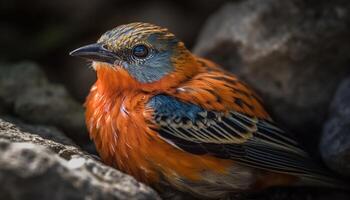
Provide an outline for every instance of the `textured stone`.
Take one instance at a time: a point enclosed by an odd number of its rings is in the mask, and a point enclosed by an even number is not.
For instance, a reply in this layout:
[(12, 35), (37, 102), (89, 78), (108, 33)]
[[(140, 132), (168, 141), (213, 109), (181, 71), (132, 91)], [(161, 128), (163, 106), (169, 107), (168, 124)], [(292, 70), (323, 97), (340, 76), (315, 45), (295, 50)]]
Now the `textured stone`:
[(331, 105), (330, 110), (330, 115), (328, 120), (324, 125), (320, 148), (322, 156), (329, 167), (336, 171), (340, 174), (346, 175), (350, 177), (350, 78), (348, 78), (342, 82), (337, 91)]
[(10, 116), (0, 116), (0, 119), (2, 119), (8, 122), (15, 124), (17, 128), (21, 131), (26, 132), (33, 134), (39, 135), (41, 137), (45, 139), (51, 140), (65, 145), (75, 145), (75, 143), (62, 132), (55, 127), (51, 126), (43, 125), (33, 125), (25, 123), (22, 121), (14, 117)]
[(27, 122), (35, 124), (54, 126), (61, 130), (80, 145), (85, 145), (90, 144), (84, 120), (84, 110), (81, 104), (76, 101), (70, 96), (65, 88), (61, 85), (53, 84), (48, 81), (45, 75), (38, 65), (31, 62), (23, 62), (15, 64), (0, 64), (0, 113), (10, 115), (15, 115)]
[(64, 145), (48, 140), (42, 138), (36, 135), (27, 133), (21, 131), (13, 125), (0, 119), (0, 180), (1, 184), (0, 191), (0, 199), (13, 199), (17, 200), (24, 199), (50, 199), (54, 200), (63, 199), (159, 199), (156, 193), (151, 189), (141, 183), (137, 182), (135, 179), (101, 163), (79, 149), (73, 146)]
[(12, 109), (15, 100), (25, 91), (30, 88), (34, 88), (46, 84), (48, 82), (44, 74), (36, 64), (31, 62), (20, 62), (22, 63), (12, 64), (1, 63), (0, 66), (0, 110), (3, 113)]
[(268, 109), (279, 123), (296, 133), (305, 138), (301, 140), (313, 149), (317, 149), (317, 136), (326, 117), (328, 105), (339, 81), (350, 73), (349, 63), (350, 49), (350, 1), (310, 1), (294, 0), (290, 1), (270, 0), (249, 0), (245, 1), (232, 2), (225, 5), (208, 20), (200, 36), (195, 49), (195, 53), (213, 60), (235, 73), (251, 85), (264, 99)]
[(84, 115), (84, 111), (82, 105), (72, 99), (64, 87), (60, 85), (49, 84), (39, 87), (34, 87), (27, 90), (22, 93), (19, 98), (15, 99), (14, 113), (20, 117), (20, 118), (32, 123), (45, 124), (53, 125), (58, 127), (62, 129), (74, 139), (79, 139), (80, 136), (85, 137), (87, 134), (85, 128)]

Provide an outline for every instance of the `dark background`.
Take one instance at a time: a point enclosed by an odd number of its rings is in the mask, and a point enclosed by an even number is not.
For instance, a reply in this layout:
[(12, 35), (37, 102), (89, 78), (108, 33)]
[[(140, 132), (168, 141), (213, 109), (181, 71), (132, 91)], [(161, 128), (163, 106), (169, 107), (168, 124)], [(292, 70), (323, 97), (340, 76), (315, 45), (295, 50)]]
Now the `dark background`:
[(70, 93), (77, 99), (82, 102), (84, 100), (89, 88), (94, 80), (94, 74), (92, 70), (88, 68), (88, 64), (82, 60), (70, 57), (68, 53), (75, 48), (95, 41), (106, 31), (116, 26), (127, 23), (139, 21), (154, 23), (168, 28), (186, 43), (187, 47), (191, 48), (194, 44), (197, 36), (207, 17), (227, 1), (221, 0), (212, 1), (208, 0), (178, 1), (163, 0), (143, 1), (117, 0), (113, 1), (103, 0), (75, 0), (63, 1), (55, 0), (51, 1), (45, 0), (22, 1), (18, 0), (3, 0), (0, 4), (0, 61), (13, 62), (28, 60), (37, 62), (44, 70), (51, 81), (65, 84)]
[[(104, 32), (122, 24), (139, 21), (152, 23), (166, 27), (198, 55), (211, 59), (234, 73), (251, 86), (262, 97), (266, 108), (278, 125), (296, 136), (299, 143), (318, 161), (324, 161), (327, 166), (342, 177), (350, 176), (350, 0), (189, 0), (185, 1), (155, 0), (148, 1), (126, 0), (0, 0), (0, 142), (5, 138), (11, 145), (15, 140), (28, 142), (28, 138), (22, 136), (22, 132), (13, 133), (14, 128), (4, 123), (2, 119), (12, 122), (22, 130), (46, 138), (42, 145), (51, 147), (56, 153), (48, 154), (50, 159), (56, 160), (57, 148), (52, 148), (50, 140), (55, 141), (69, 149), (76, 144), (83, 150), (96, 154), (93, 144), (89, 139), (84, 119), (84, 109), (82, 104), (95, 78), (95, 74), (87, 61), (69, 56), (69, 52), (83, 45), (95, 42)], [(103, 187), (92, 190), (89, 184), (78, 184), (65, 178), (67, 172), (49, 168), (43, 176), (41, 167), (49, 164), (41, 163), (31, 172), (25, 167), (35, 161), (31, 154), (13, 154), (15, 159), (2, 159), (5, 152), (15, 152), (10, 149), (4, 150), (0, 147), (0, 182), (5, 187), (0, 187), (0, 199), (11, 190), (15, 196), (24, 199), (42, 199), (35, 195), (42, 194), (55, 198), (80, 195), (83, 200), (92, 192), (101, 191), (101, 199), (106, 199), (110, 193), (119, 196), (109, 188), (114, 187), (108, 176)], [(344, 195), (321, 188), (311, 199), (307, 192), (292, 192), (305, 196), (307, 200), (349, 199), (349, 195)], [(39, 158), (46, 155), (41, 148), (33, 153)], [(56, 188), (74, 185), (72, 190)], [(22, 177), (23, 173), (34, 174), (35, 179), (30, 176)], [(284, 199), (300, 199), (299, 197), (291, 198), (287, 192)], [(34, 198), (28, 198), (28, 190), (32, 194)], [(30, 143), (38, 144), (38, 140), (33, 139)], [(18, 160), (24, 162), (16, 168)], [(271, 199), (283, 199), (271, 195)], [(65, 167), (66, 163), (59, 160), (61, 164)]]
[[(104, 32), (122, 24), (139, 21), (152, 23), (166, 27), (185, 43), (187, 47), (202, 56), (211, 59), (227, 69), (232, 71), (255, 89), (264, 100), (267, 110), (279, 124), (295, 133), (313, 137), (321, 132), (323, 123), (328, 117), (328, 108), (339, 81), (346, 77), (349, 72), (347, 68), (349, 61), (348, 55), (350, 26), (349, 14), (350, 6), (347, 0), (322, 1), (312, 0), (259, 1), (237, 0), (183, 0), (177, 1), (165, 0), (135, 1), (121, 0), (76, 0), (62, 1), (34, 0), (30, 1), (12, 0), (1, 0), (0, 5), (0, 63), (16, 64), (25, 61), (34, 62), (43, 70), (50, 82), (62, 84), (81, 106), (95, 78), (95, 74), (87, 61), (69, 56), (69, 52), (83, 45), (95, 42)], [(317, 153), (319, 140), (313, 138), (304, 143)], [(19, 115), (17, 111), (10, 102), (9, 108), (11, 115)], [(32, 119), (32, 112), (20, 115)], [(24, 84), (26, 78), (17, 82)], [(43, 98), (49, 104), (52, 100)], [(32, 111), (42, 110), (35, 107)], [(55, 94), (60, 92), (51, 91)]]
[[(264, 100), (267, 109), (274, 119), (283, 127), (299, 135), (309, 137), (300, 141), (307, 146), (311, 146), (314, 152), (318, 152), (319, 136), (323, 128), (323, 124), (330, 115), (328, 110), (333, 109), (329, 107), (340, 81), (349, 75), (350, 21), (350, 5), (348, 0), (337, 0), (333, 1), (323, 0), (268, 0), (264, 1), (242, 0), (182, 0), (178, 1), (162, 0), (141, 1), (113, 0), (76, 0), (62, 1), (34, 0), (30, 1), (12, 0), (1, 0), (0, 5), (0, 63), (17, 64), (27, 60), (36, 63), (44, 71), (50, 82), (63, 84), (68, 91), (81, 105), (95, 79), (95, 74), (87, 61), (69, 56), (69, 52), (83, 45), (94, 42), (106, 31), (122, 24), (139, 21), (152, 23), (166, 27), (196, 53), (212, 60), (234, 73), (253, 87)], [(30, 109), (24, 106), (28, 113), (20, 112), (22, 107), (12, 99), (27, 100), (21, 97), (9, 94), (4, 90), (16, 90), (6, 86), (0, 93), (4, 94), (3, 101), (7, 102), (5, 113), (45, 124), (45, 120), (39, 121), (31, 120), (35, 111), (40, 118), (42, 107)], [(18, 80), (19, 89), (28, 82), (29, 76)], [(43, 98), (49, 106), (53, 101), (46, 97), (42, 89)], [(59, 91), (49, 88), (52, 94), (59, 95)], [(58, 101), (65, 107), (65, 102)], [(6, 78), (6, 70), (2, 74)], [(37, 99), (33, 99), (32, 102), (37, 103)], [(53, 118), (50, 112), (46, 113)], [(21, 75), (21, 71), (15, 73)], [(13, 85), (11, 79), (9, 85)]]

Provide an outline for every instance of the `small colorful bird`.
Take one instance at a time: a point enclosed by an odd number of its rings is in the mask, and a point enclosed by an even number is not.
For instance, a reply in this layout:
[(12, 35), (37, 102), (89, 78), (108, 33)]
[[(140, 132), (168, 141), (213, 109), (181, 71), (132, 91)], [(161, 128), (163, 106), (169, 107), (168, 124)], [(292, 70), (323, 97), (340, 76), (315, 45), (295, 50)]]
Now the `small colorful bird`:
[(223, 198), (232, 193), (241, 193), (254, 192), (274, 186), (304, 185), (333, 187), (340, 183), (328, 175), (327, 171), (313, 162), (306, 152), (301, 148), (293, 137), (278, 127), (272, 120), (262, 105), (262, 101), (252, 89), (233, 75), (225, 71), (214, 63), (194, 55), (171, 33), (165, 28), (146, 23), (132, 23), (119, 26), (103, 34), (97, 43), (81, 47), (69, 54), (93, 60), (92, 65), (97, 74), (97, 81), (92, 87), (86, 101), (86, 124), (99, 153), (104, 162), (133, 176), (140, 181), (147, 183), (158, 189), (165, 185), (201, 198)]

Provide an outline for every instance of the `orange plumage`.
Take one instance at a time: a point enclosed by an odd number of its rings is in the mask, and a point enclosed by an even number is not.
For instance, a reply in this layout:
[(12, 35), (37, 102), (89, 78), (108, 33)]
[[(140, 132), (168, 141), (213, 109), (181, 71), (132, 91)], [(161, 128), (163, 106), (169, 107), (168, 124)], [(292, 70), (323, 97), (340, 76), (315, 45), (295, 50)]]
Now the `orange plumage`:
[[(226, 72), (214, 63), (195, 56), (188, 51), (182, 42), (178, 41), (175, 36), (163, 28), (149, 24), (135, 23), (118, 27), (104, 34), (96, 45), (81, 48), (71, 54), (94, 60), (93, 65), (98, 77), (86, 101), (86, 125), (103, 161), (133, 176), (139, 180), (157, 187), (164, 183), (180, 190), (202, 197), (216, 198), (224, 196), (230, 192), (253, 191), (277, 185), (304, 184), (311, 183), (322, 186), (325, 180), (333, 180), (322, 174), (323, 170), (319, 170), (317, 166), (304, 161), (309, 159), (306, 153), (300, 149), (292, 137), (284, 135), (284, 132), (277, 128), (265, 110), (258, 95), (235, 76)], [(270, 163), (263, 159), (272, 159)], [(279, 161), (285, 157), (285, 161)]]

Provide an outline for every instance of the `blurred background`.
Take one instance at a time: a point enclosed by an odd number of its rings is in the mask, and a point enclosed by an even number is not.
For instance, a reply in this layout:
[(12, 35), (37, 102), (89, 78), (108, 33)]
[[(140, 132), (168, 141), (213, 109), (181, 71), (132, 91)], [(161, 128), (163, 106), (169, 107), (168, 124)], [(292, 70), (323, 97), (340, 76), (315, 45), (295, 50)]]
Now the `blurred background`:
[(89, 62), (69, 56), (69, 52), (80, 46), (94, 42), (106, 31), (119, 25), (137, 21), (147, 22), (166, 27), (180, 39), (196, 54), (210, 59), (236, 74), (251, 85), (264, 99), (267, 109), (278, 123), (300, 136), (306, 147), (318, 155), (319, 136), (324, 129), (324, 124), (330, 115), (331, 103), (340, 82), (350, 74), (350, 3), (346, 0), (292, 0), (288, 1), (270, 0), (263, 1), (255, 0), (181, 0), (177, 1), (163, 0), (135, 1), (123, 0), (78, 0), (60, 1), (34, 0), (30, 1), (10, 0), (1, 0), (0, 8), (0, 115), (7, 115), (35, 124), (53, 125), (63, 131), (78, 143), (88, 143), (84, 121), (82, 104), (95, 78), (95, 73), (89, 66)]
[(167, 0), (154, 0), (148, 1), (132, 0), (91, 0), (87, 1), (83, 0), (56, 1), (38, 0), (29, 1), (11, 0), (2, 0), (0, 4), (0, 25), (1, 29), (0, 34), (0, 60), (14, 62), (26, 60), (31, 60), (36, 62), (42, 67), (51, 81), (65, 84), (72, 95), (82, 103), (94, 79), (94, 74), (82, 60), (70, 57), (68, 53), (72, 50), (78, 47), (95, 41), (106, 31), (116, 26), (123, 24), (137, 21), (148, 22), (166, 27), (173, 32), (191, 48), (194, 44), (200, 30), (208, 16), (221, 6), (226, 0), (219, 0), (213, 1), (207, 0), (203, 1), (199, 0), (190, 1), (186, 0), (175, 1)]
[[(122, 0), (80, 0), (60, 1), (34, 0), (30, 1), (10, 0), (1, 0), (0, 7), (0, 114), (13, 116), (34, 124), (48, 124), (60, 128), (78, 142), (83, 136), (87, 142), (82, 104), (95, 78), (95, 73), (89, 66), (89, 62), (69, 56), (69, 52), (80, 46), (94, 42), (106, 31), (119, 25), (137, 21), (148, 22), (166, 27), (187, 45), (196, 54), (213, 60), (234, 73), (247, 82), (262, 96), (269, 111), (279, 124), (307, 139), (305, 146), (310, 147), (311, 151), (318, 154), (318, 137), (322, 131), (322, 126), (329, 115), (328, 108), (339, 84), (349, 74), (350, 36), (350, 3), (346, 0), (327, 1), (303, 0), (280, 1), (276, 0), (259, 1), (255, 0), (181, 0), (177, 1), (165, 0), (134, 1)], [(51, 113), (62, 113), (56, 116)]]
[[(89, 139), (84, 120), (84, 109), (82, 105), (89, 90), (95, 79), (95, 74), (87, 61), (69, 56), (69, 52), (80, 46), (94, 42), (106, 31), (122, 24), (139, 21), (152, 23), (166, 27), (180, 39), (196, 54), (214, 61), (235, 74), (252, 86), (262, 98), (273, 119), (284, 129), (295, 135), (300, 143), (315, 158), (343, 177), (350, 177), (350, 0), (173, 0), (151, 0), (145, 1), (131, 0), (0, 0), (0, 184), (0, 199), (81, 199), (112, 199), (135, 199), (133, 195), (143, 193), (137, 184), (124, 186), (131, 181), (108, 176), (119, 173), (93, 159), (77, 168), (67, 170), (68, 163), (72, 161), (74, 156), (84, 159), (90, 157), (90, 153), (97, 154), (93, 144)], [(320, 190), (311, 198), (316, 200), (337, 199), (348, 200), (350, 195)], [(100, 186), (92, 184), (90, 180), (85, 179), (92, 174), (91, 180), (107, 183)], [(33, 145), (25, 148), (16, 142), (27, 142)], [(150, 199), (155, 199), (155, 193), (148, 189)], [(305, 198), (296, 197), (292, 199), (311, 199), (302, 191)], [(138, 191), (128, 192), (129, 198), (120, 195), (127, 191)], [(42, 145), (53, 151), (47, 152), (43, 151)], [(3, 120), (14, 123), (18, 129)], [(105, 173), (106, 167), (114, 173)], [(110, 180), (121, 181), (111, 185)], [(278, 196), (264, 199), (282, 199)], [(37, 135), (47, 140), (37, 139)], [(28, 138), (27, 133), (35, 136)], [(31, 168), (22, 167), (30, 164)], [(72, 150), (72, 146), (79, 147)], [(288, 200), (290, 194), (286, 194)]]

